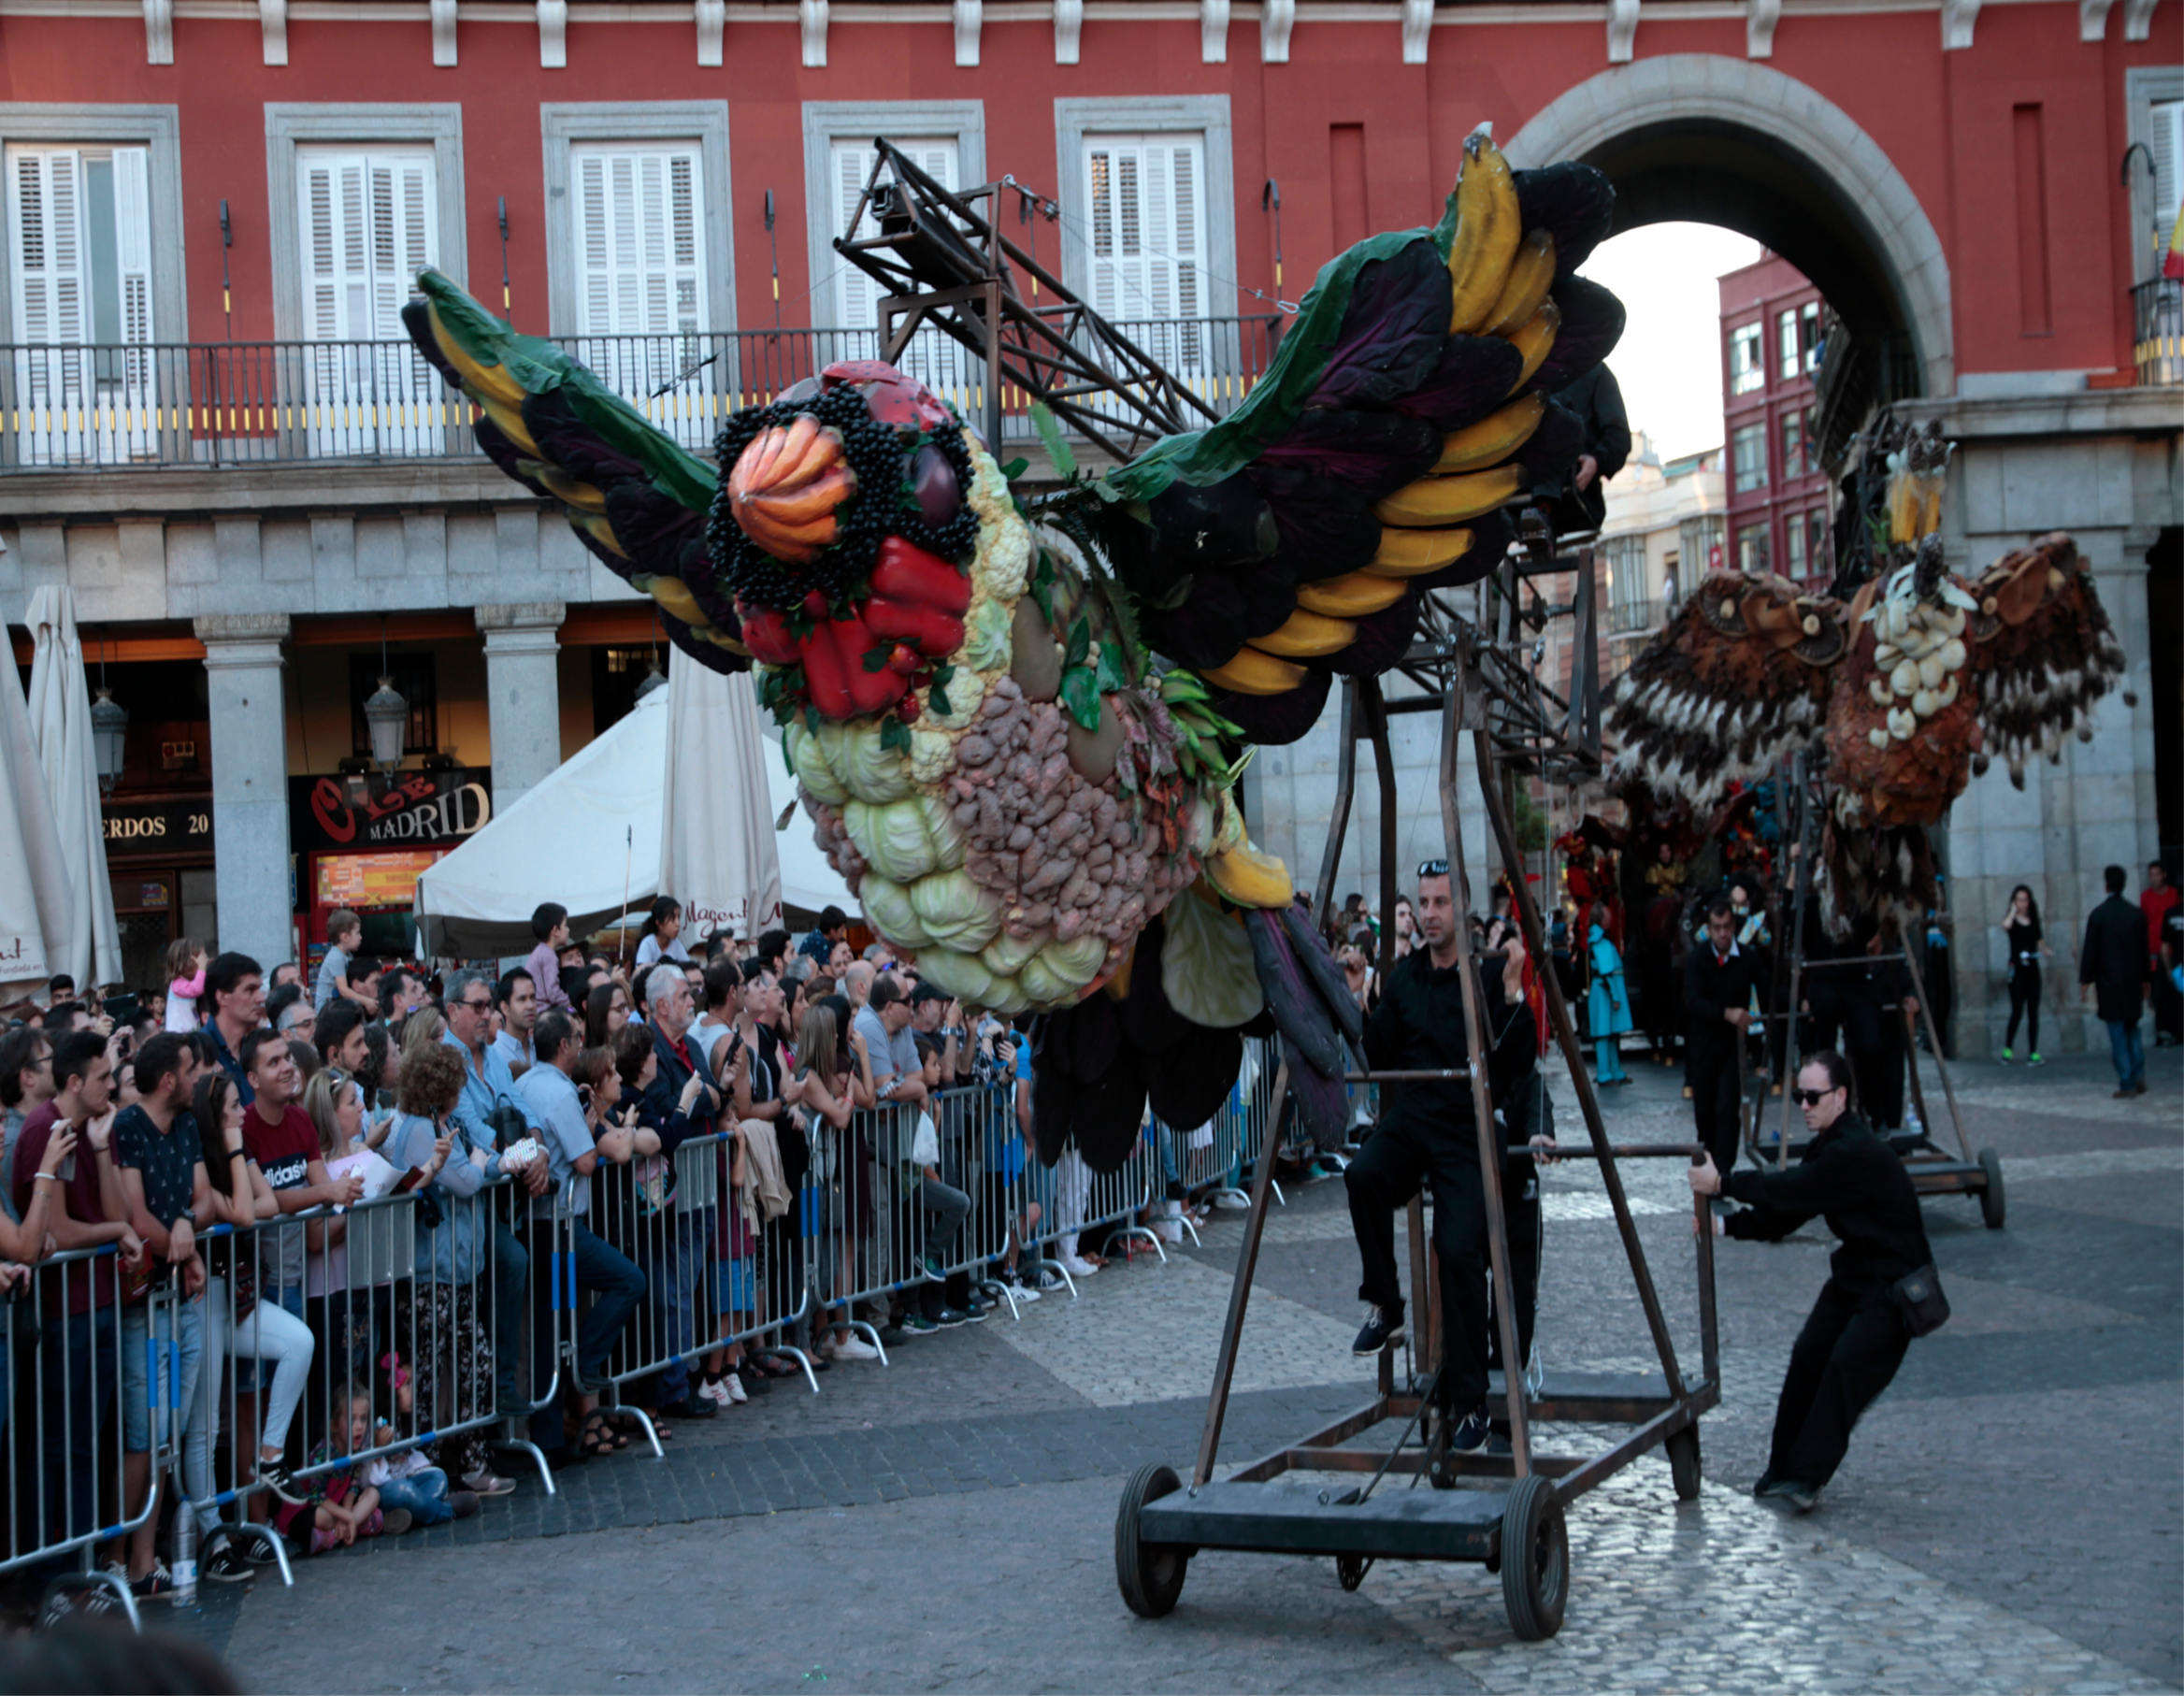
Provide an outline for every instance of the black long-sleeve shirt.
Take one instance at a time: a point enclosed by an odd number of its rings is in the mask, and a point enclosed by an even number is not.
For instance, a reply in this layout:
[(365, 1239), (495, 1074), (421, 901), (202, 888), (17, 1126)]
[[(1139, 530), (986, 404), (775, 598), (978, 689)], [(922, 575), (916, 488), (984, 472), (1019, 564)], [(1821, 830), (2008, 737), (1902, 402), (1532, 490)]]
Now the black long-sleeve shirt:
[(1687, 1037), (1693, 1048), (1709, 1052), (1730, 1044), (1737, 1034), (1722, 1015), (1727, 1009), (1748, 1007), (1757, 974), (1757, 956), (1733, 944), (1726, 960), (1717, 956), (1711, 939), (1703, 937), (1693, 944), (1686, 959), (1685, 1000), (1688, 1022)]
[(1726, 1218), (1725, 1234), (1746, 1240), (1778, 1241), (1818, 1215), (1841, 1241), (1830, 1262), (1835, 1281), (1860, 1292), (1881, 1289), (1932, 1260), (1917, 1193), (1900, 1159), (1858, 1114), (1847, 1113), (1816, 1137), (1797, 1163), (1784, 1170), (1739, 1168), (1726, 1178), (1723, 1192), (1749, 1208)]
[[(1439, 970), (1432, 966), (1430, 952), (1422, 947), (1396, 961), (1384, 977), (1381, 999), (1365, 1024), (1364, 1045), (1369, 1064), (1375, 1071), (1455, 1069), (1468, 1066), (1468, 1047), (1462, 1005), (1460, 963)], [(1380, 1086), (1380, 1125), (1471, 1137), (1475, 1124), (1470, 1081), (1460, 1079), (1444, 1082), (1395, 1082)]]

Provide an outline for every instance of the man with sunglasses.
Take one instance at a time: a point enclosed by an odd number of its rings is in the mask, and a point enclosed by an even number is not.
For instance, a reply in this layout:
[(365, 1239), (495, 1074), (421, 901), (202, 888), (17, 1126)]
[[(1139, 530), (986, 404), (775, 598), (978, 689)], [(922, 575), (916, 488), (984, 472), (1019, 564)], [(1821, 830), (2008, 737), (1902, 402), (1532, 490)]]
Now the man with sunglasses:
[[(1468, 1079), (1384, 1083), (1378, 1123), (1343, 1176), (1363, 1270), (1359, 1294), (1369, 1309), (1353, 1353), (1368, 1358), (1402, 1338), (1404, 1305), (1394, 1249), (1394, 1215), (1429, 1181), (1434, 1197), (1432, 1235), (1439, 1264), (1444, 1360), (1435, 1396), (1456, 1453), (1483, 1450), (1492, 1435), (1487, 1406), (1487, 1246), (1476, 1118)], [(1415, 914), (1426, 946), (1393, 963), (1363, 1035), (1367, 1058), (1373, 1071), (1453, 1071), (1468, 1066), (1459, 951), (1470, 930), (1456, 910), (1448, 862), (1435, 858), (1419, 866)]]
[(1805, 1057), (1791, 1092), (1813, 1139), (1795, 1166), (1720, 1173), (1710, 1157), (1688, 1171), (1690, 1188), (1699, 1197), (1728, 1196), (1746, 1208), (1711, 1220), (1715, 1235), (1776, 1243), (1818, 1215), (1840, 1242), (1832, 1258), (1830, 1274), (1793, 1347), (1778, 1401), (1768, 1465), (1753, 1493), (1808, 1514), (1844, 1459), (1855, 1422), (1893, 1379), (1912, 1336), (1895, 1293), (1899, 1281), (1933, 1263), (1917, 1193), (1900, 1158), (1854, 1108), (1852, 1069), (1839, 1053), (1827, 1049)]

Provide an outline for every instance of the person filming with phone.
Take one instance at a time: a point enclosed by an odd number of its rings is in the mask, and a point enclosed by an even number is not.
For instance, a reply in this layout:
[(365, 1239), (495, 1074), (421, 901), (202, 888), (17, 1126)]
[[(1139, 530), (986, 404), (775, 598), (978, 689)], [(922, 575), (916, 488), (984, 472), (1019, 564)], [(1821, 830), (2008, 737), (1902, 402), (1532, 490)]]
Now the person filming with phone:
[(1840, 1241), (1831, 1259), (1831, 1272), (1792, 1349), (1777, 1405), (1769, 1462), (1753, 1493), (1808, 1514), (1844, 1459), (1854, 1423), (1892, 1381), (1912, 1339), (1936, 1328), (1947, 1318), (1913, 1184), (1901, 1160), (1856, 1111), (1851, 1067), (1840, 1053), (1826, 1049), (1805, 1057), (1792, 1093), (1813, 1139), (1793, 1167), (1738, 1170), (1724, 1179), (1708, 1155), (1688, 1171), (1690, 1188), (1698, 1197), (1729, 1196), (1746, 1210), (1708, 1215), (1716, 1236), (1777, 1243), (1818, 1215)]

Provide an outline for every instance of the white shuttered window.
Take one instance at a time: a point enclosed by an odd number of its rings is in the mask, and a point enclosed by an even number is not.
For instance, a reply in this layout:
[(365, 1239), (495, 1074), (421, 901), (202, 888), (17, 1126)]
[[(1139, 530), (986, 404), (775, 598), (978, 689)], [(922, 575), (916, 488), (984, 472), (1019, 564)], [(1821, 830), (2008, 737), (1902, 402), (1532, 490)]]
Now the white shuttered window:
[(2143, 238), (2150, 251), (2144, 258), (2151, 260), (2152, 274), (2158, 274), (2163, 254), (2184, 202), (2184, 100), (2163, 100), (2151, 102), (2148, 135), (2154, 164), (2155, 194), (2153, 226)]
[(438, 263), (437, 199), (432, 150), (423, 146), (412, 149), (299, 148), (297, 160), (306, 338), (311, 340), (395, 340), (406, 338), (398, 311), (412, 295), (417, 271)]
[(1196, 319), (1205, 312), (1206, 222), (1204, 212), (1204, 145), (1196, 133), (1128, 135), (1097, 134), (1085, 137), (1083, 202), (1086, 214), (1093, 307), (1104, 316), (1118, 321)]
[(61, 461), (126, 458), (149, 442), (156, 402), (153, 362), (150, 352), (134, 352), (152, 342), (148, 147), (10, 146), (5, 151), (7, 237), (8, 244), (17, 402), (35, 409), (52, 409), (34, 433), (41, 458)]
[(570, 149), (570, 178), (575, 197), (580, 334), (587, 336), (691, 335), (712, 327), (704, 323), (706, 290), (702, 214), (704, 190), (699, 143), (581, 144)]
[[(836, 254), (835, 296), (836, 325), (849, 334), (825, 352), (828, 359), (877, 357), (880, 347), (878, 309), (881, 288), (870, 276)], [(898, 367), (967, 411), (978, 404), (972, 387), (971, 356), (938, 330), (920, 330), (904, 350)], [(879, 157), (869, 142), (838, 138), (830, 144), (830, 235), (839, 237), (848, 235), (863, 191)], [(952, 193), (959, 186), (959, 151), (956, 137), (891, 138), (911, 162)], [(875, 234), (876, 227), (868, 216), (864, 234)]]
[(399, 310), (413, 296), (417, 273), (438, 261), (438, 200), (431, 147), (298, 147), (296, 159), (304, 337), (311, 343), (333, 344), (313, 352), (309, 361), (310, 444), (319, 453), (433, 453), (444, 451), (453, 415), (437, 376), (410, 344)]

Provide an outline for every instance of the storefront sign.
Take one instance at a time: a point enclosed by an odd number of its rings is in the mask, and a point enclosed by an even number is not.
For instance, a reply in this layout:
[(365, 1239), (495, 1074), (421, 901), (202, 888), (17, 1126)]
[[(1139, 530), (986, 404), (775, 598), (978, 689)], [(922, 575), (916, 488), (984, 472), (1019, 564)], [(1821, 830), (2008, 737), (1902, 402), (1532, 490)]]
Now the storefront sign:
[(491, 819), (491, 773), (484, 769), (458, 769), (405, 773), (360, 801), (352, 799), (348, 779), (338, 776), (290, 779), (292, 845), (298, 850), (338, 851), (454, 845), (480, 829)]
[(347, 855), (322, 855), (315, 860), (315, 899), (321, 907), (358, 910), (410, 907), (413, 902), (418, 876), (441, 855), (438, 851), (425, 850)]
[(178, 800), (106, 801), (102, 810), (106, 846), (108, 857), (135, 854), (164, 855), (208, 852), (213, 848), (213, 825), (211, 798), (206, 796)]

